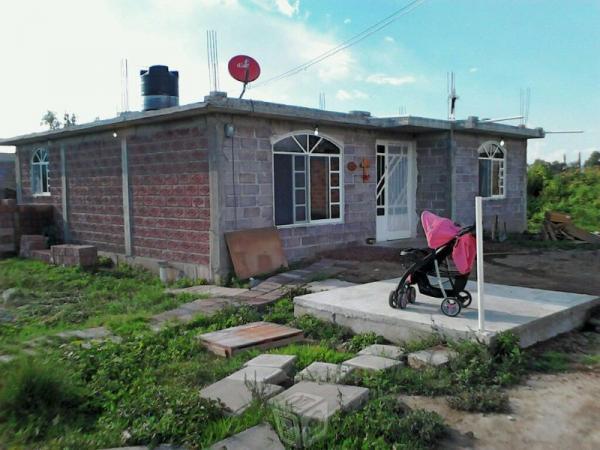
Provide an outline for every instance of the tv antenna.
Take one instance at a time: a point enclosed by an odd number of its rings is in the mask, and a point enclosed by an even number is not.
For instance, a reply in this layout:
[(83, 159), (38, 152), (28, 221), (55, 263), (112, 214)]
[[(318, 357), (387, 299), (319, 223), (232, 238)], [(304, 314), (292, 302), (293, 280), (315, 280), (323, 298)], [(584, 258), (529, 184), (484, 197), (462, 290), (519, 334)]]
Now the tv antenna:
[(121, 112), (129, 112), (129, 106), (128, 83), (128, 61), (126, 57), (121, 60)]
[(210, 90), (212, 92), (219, 91), (219, 78), (218, 55), (217, 34), (215, 30), (207, 30), (207, 55), (208, 67)]
[(447, 75), (447, 80), (448, 102), (448, 120), (455, 120), (455, 112), (456, 102), (459, 98), (456, 93), (455, 82), (455, 73), (450, 71)]
[(526, 126), (528, 122), (530, 105), (531, 90), (528, 86), (527, 88), (520, 88), (520, 107), (521, 125)]
[(324, 110), (326, 110), (326, 97), (324, 92), (320, 92), (319, 95), (319, 109)]

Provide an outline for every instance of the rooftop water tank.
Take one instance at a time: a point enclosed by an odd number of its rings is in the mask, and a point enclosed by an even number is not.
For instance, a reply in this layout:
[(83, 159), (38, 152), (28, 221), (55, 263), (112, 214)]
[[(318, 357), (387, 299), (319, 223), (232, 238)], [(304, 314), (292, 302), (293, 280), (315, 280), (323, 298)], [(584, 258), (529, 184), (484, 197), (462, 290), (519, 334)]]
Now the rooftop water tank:
[(178, 71), (169, 71), (168, 66), (158, 65), (154, 65), (145, 70), (140, 71), (142, 97), (143, 97), (143, 111), (155, 110), (179, 105)]

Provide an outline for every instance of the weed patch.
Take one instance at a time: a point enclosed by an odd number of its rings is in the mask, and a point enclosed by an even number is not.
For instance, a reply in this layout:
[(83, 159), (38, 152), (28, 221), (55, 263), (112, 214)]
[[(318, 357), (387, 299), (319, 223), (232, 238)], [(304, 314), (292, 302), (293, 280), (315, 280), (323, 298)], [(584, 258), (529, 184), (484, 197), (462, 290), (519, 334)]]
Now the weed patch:
[(477, 388), (467, 389), (455, 395), (448, 398), (448, 404), (454, 409), (472, 412), (499, 413), (507, 413), (510, 411), (508, 395), (497, 388), (491, 387), (486, 387), (482, 388)]

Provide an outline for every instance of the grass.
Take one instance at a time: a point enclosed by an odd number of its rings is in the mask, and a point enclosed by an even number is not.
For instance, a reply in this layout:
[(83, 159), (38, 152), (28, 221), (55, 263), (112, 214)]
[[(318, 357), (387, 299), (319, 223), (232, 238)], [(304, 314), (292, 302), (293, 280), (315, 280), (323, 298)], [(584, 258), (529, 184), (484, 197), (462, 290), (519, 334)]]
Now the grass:
[[(50, 267), (33, 262), (12, 260), (0, 263), (2, 288), (15, 286), (41, 297), (46, 290), (50, 299), (59, 292), (69, 299), (75, 296), (83, 314), (71, 309), (71, 301), (53, 303), (48, 310), (41, 301), (20, 314), (12, 334), (1, 334), (1, 343), (22, 337), (40, 321), (40, 331), (53, 332), (60, 328), (102, 323), (122, 337), (122, 343), (107, 342), (95, 343), (87, 348), (74, 344), (47, 347), (44, 352), (30, 360), (21, 359), (0, 367), (0, 441), (4, 446), (20, 448), (60, 449), (85, 449), (154, 444), (170, 442), (192, 449), (208, 447), (215, 442), (262, 422), (274, 421), (273, 412), (259, 398), (241, 416), (227, 417), (219, 404), (198, 397), (199, 389), (241, 368), (245, 362), (259, 354), (258, 350), (242, 352), (229, 359), (220, 358), (206, 351), (199, 343), (197, 334), (261, 320), (301, 327), (308, 339), (306, 343), (288, 345), (269, 352), (298, 356), (297, 371), (316, 361), (341, 363), (366, 346), (385, 341), (374, 333), (353, 335), (349, 329), (308, 316), (294, 317), (292, 300), (285, 298), (261, 311), (246, 307), (224, 309), (211, 317), (199, 317), (189, 323), (171, 326), (153, 334), (147, 327), (148, 311), (156, 311), (183, 300), (165, 294), (161, 284), (148, 273), (124, 267), (104, 268), (95, 273)], [(508, 400), (502, 389), (518, 382), (532, 366), (513, 335), (499, 335), (495, 348), (490, 349), (475, 342), (449, 342), (458, 355), (447, 367), (418, 370), (402, 367), (378, 373), (354, 372), (347, 383), (369, 387), (369, 400), (364, 409), (349, 414), (339, 413), (329, 422), (323, 439), (310, 448), (382, 449), (386, 448), (432, 448), (445, 431), (442, 419), (435, 413), (409, 410), (396, 400), (399, 395), (451, 396), (449, 403), (460, 410), (493, 412), (506, 411)], [(403, 344), (406, 351), (416, 351), (444, 342), (438, 336)], [(546, 371), (559, 367), (560, 356), (545, 354), (539, 362)], [(595, 354), (589, 361), (597, 365), (599, 359)]]
[(0, 329), (0, 351), (13, 350), (17, 349), (22, 341), (68, 329), (93, 327), (107, 324), (118, 329), (120, 325), (133, 319), (141, 321), (156, 313), (173, 308), (184, 302), (197, 298), (197, 296), (167, 294), (163, 285), (158, 278), (146, 271), (123, 265), (112, 267), (100, 267), (93, 271), (87, 271), (79, 268), (51, 266), (38, 261), (15, 259), (0, 260), (0, 292), (12, 287), (16, 289), (10, 304), (5, 306), (14, 317), (14, 322), (3, 323)]

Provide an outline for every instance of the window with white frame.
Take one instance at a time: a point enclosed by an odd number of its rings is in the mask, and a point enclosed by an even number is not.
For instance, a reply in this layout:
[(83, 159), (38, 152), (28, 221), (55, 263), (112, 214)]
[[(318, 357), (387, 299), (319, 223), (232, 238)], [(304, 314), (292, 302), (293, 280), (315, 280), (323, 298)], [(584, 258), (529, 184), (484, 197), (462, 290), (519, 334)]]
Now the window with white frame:
[(32, 155), (31, 166), (31, 186), (33, 195), (48, 194), (49, 192), (48, 170), (49, 166), (49, 157), (47, 149), (39, 149)]
[(327, 138), (306, 132), (295, 134), (285, 137), (273, 144), (274, 185), (274, 212), (276, 225), (308, 224), (318, 222), (333, 222), (340, 221), (343, 216), (342, 206), (341, 179), (341, 148)]
[(493, 141), (489, 141), (482, 144), (478, 149), (479, 165), (479, 195), (483, 197), (503, 197), (505, 193), (505, 171), (506, 149), (497, 142)]

